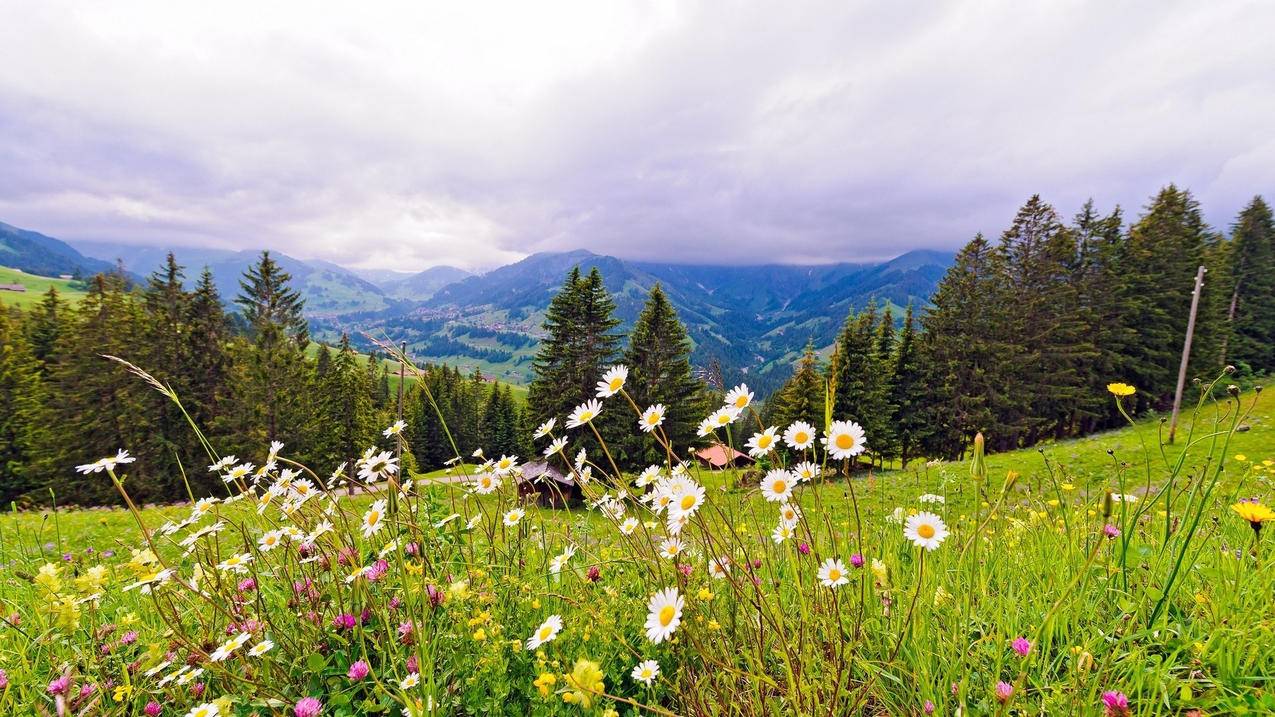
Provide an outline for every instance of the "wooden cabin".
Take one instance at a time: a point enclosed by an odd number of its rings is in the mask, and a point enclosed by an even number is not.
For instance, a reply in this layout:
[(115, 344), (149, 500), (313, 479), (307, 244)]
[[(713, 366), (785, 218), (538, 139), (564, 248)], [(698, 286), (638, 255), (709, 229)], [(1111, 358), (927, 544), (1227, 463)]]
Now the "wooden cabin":
[(695, 455), (702, 467), (713, 470), (719, 470), (729, 467), (742, 468), (750, 466), (754, 463), (753, 459), (746, 454), (722, 444), (718, 443), (706, 448), (698, 450)]
[(583, 503), (583, 494), (573, 477), (547, 462), (540, 461), (524, 464), (517, 479), (518, 495), (525, 500), (534, 500), (541, 506), (551, 508), (565, 508)]

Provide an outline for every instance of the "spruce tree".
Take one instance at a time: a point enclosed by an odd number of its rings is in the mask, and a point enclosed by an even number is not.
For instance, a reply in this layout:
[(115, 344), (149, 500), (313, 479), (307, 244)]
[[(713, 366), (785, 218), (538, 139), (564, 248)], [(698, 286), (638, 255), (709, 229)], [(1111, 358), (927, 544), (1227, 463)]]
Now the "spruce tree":
[(1077, 240), (1077, 254), (1072, 276), (1078, 299), (1078, 309), (1087, 325), (1094, 353), (1084, 372), (1086, 386), (1078, 403), (1072, 425), (1074, 431), (1081, 434), (1117, 425), (1124, 420), (1115, 408), (1105, 388), (1109, 382), (1124, 380), (1131, 372), (1129, 362), (1130, 347), (1138, 340), (1137, 319), (1132, 298), (1125, 289), (1127, 240), (1119, 206), (1106, 216), (1099, 215), (1090, 199), (1075, 216), (1071, 229)]
[(25, 330), (32, 355), (39, 364), (41, 375), (47, 376), (51, 366), (57, 359), (59, 342), (64, 330), (63, 324), (66, 319), (66, 303), (60, 299), (56, 286), (51, 285), (38, 304), (29, 311), (25, 320)]
[(1245, 207), (1233, 225), (1229, 259), (1227, 318), (1230, 329), (1223, 352), (1223, 362), (1245, 365), (1253, 371), (1275, 372), (1275, 225), (1269, 205), (1258, 195)]
[[(586, 277), (581, 277), (578, 267), (571, 270), (563, 287), (551, 302), (543, 326), (547, 336), (542, 342), (533, 365), (534, 377), (529, 390), (529, 402), (538, 422), (553, 417), (564, 418), (572, 409), (595, 395), (596, 384), (607, 366), (614, 360), (622, 337), (614, 332), (620, 321), (613, 316), (615, 306), (596, 267)], [(605, 420), (613, 420), (618, 411), (608, 411)]]
[(825, 429), (825, 380), (813, 343), (808, 341), (791, 377), (775, 393), (767, 403), (770, 420), (782, 429), (797, 421), (804, 421), (819, 430)]
[(924, 383), (924, 372), (920, 360), (913, 306), (909, 303), (895, 352), (889, 401), (892, 412), (893, 431), (902, 467), (906, 468), (908, 462), (917, 455), (920, 439), (924, 435), (925, 419), (922, 410), (927, 393)]
[[(705, 387), (693, 374), (690, 360), (691, 346), (686, 330), (658, 282), (651, 288), (646, 302), (634, 325), (622, 361), (630, 370), (626, 390), (640, 411), (659, 403), (665, 407), (664, 421), (660, 429), (678, 456), (701, 443), (697, 435), (697, 423), (706, 414), (707, 404)], [(617, 404), (617, 412), (624, 414), (623, 451), (630, 466), (666, 461), (668, 452), (649, 434), (636, 430), (637, 422), (627, 406)]]
[(318, 381), (318, 407), (320, 430), (316, 431), (314, 455), (321, 465), (334, 467), (345, 462), (351, 466), (366, 448), (374, 444), (377, 436), (375, 417), (367, 372), (350, 345), (348, 335), (342, 334), (339, 344), (322, 379)]
[(48, 398), (40, 370), (41, 364), (33, 354), (23, 333), (0, 302), (0, 500), (6, 505), (20, 496), (47, 484), (52, 479), (50, 456), (54, 448), (48, 406)]

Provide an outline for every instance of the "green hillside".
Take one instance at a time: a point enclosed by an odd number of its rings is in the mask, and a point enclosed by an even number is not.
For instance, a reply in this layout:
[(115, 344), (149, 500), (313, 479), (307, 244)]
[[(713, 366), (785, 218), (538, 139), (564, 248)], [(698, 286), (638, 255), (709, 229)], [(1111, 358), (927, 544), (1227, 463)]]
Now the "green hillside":
[(0, 266), (0, 285), (21, 284), (26, 287), (26, 292), (0, 291), (0, 303), (10, 307), (26, 308), (37, 304), (50, 286), (56, 287), (62, 299), (71, 303), (76, 303), (87, 294), (78, 286), (76, 281), (33, 275), (10, 267)]

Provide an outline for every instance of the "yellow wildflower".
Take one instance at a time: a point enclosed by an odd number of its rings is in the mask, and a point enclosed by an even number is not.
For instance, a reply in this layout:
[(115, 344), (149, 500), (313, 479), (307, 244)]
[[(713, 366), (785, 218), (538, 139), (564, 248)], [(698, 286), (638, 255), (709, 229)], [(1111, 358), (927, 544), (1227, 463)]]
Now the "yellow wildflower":
[(552, 688), (558, 680), (554, 674), (547, 672), (542, 672), (533, 683), (542, 697), (548, 697)]
[(1107, 390), (1116, 397), (1126, 397), (1136, 393), (1136, 389), (1132, 385), (1116, 382), (1118, 383), (1109, 383), (1107, 386)]

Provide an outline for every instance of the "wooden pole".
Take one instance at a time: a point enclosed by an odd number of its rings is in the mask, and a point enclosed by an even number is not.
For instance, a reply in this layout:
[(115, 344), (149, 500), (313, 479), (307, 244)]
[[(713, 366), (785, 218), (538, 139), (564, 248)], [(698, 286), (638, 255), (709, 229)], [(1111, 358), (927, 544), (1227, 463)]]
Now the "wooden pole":
[(1202, 264), (1198, 268), (1195, 280), (1183, 351), (1178, 376), (1168, 437), (1168, 443), (1173, 444), (1177, 426), (1193, 336), (1194, 327), (1201, 293), (1203, 280), (1206, 269)]

